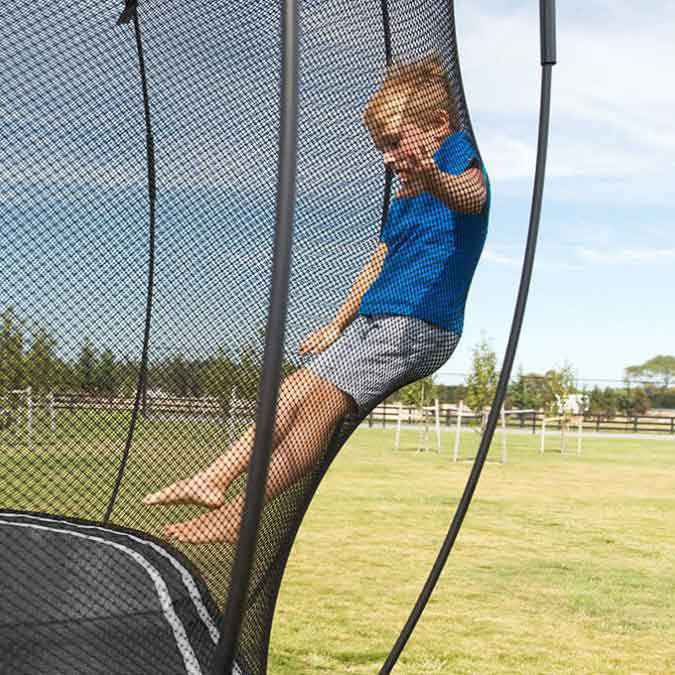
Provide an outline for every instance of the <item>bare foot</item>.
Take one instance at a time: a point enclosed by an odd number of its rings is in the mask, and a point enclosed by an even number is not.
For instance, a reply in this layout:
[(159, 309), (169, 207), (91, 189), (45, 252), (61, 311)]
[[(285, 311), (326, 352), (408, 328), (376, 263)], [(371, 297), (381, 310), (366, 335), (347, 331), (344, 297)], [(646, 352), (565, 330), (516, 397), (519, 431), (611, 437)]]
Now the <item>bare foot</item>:
[(197, 474), (191, 478), (180, 480), (168, 486), (157, 492), (146, 495), (142, 502), (147, 505), (168, 504), (195, 504), (212, 508), (223, 505), (223, 489), (217, 487), (202, 474)]
[(189, 521), (167, 525), (164, 533), (170, 538), (189, 543), (202, 543), (214, 541), (220, 541), (235, 544), (237, 540), (241, 523), (244, 499), (243, 495), (237, 495), (234, 499), (217, 509), (206, 513)]

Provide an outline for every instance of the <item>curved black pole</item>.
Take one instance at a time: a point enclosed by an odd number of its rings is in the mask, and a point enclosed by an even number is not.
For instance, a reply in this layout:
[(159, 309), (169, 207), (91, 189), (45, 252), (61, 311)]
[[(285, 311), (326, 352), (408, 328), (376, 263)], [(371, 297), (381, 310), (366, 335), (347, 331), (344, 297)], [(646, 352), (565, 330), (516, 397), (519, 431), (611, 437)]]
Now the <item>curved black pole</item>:
[(146, 312), (143, 344), (135, 400), (124, 449), (109, 502), (102, 523), (108, 525), (117, 498), (127, 463), (137, 422), (140, 404), (146, 390), (147, 369), (153, 296), (155, 260), (156, 218), (156, 177), (154, 145), (150, 112), (149, 96), (140, 25), (137, 9), (137, 0), (126, 0), (125, 8), (118, 20), (117, 25), (125, 25), (133, 20), (135, 32), (144, 104), (144, 111), (146, 130), (146, 147), (148, 178), (149, 206), (150, 211), (149, 222), (149, 256), (146, 301)]
[(506, 393), (520, 333), (529, 289), (536, 247), (544, 184), (550, 113), (551, 70), (556, 61), (555, 48), (555, 0), (540, 0), (542, 55), (542, 76), (537, 157), (532, 204), (526, 250), (511, 331), (495, 395), (481, 443), (471, 473), (447, 535), (425, 584), (407, 622), (380, 671), (380, 675), (390, 673), (416, 625), (435, 587), (460, 529), (479, 479), (490, 445)]
[[(296, 531), (289, 538), (289, 548), (280, 548), (272, 564), (268, 566), (267, 572), (263, 576), (248, 598), (248, 606), (252, 605), (266, 583), (270, 573), (280, 561), (282, 556), (287, 555), (295, 538)], [(385, 54), (386, 64), (389, 65), (392, 57), (391, 34), (388, 6), (388, 0), (381, 0), (385, 49)], [(385, 173), (385, 185), (383, 199), (383, 206), (381, 220), (381, 229), (386, 221), (389, 209), (393, 171), (390, 167), (387, 167)], [(313, 491), (305, 495), (306, 502), (301, 509), (300, 514), (304, 514), (315, 492)], [(326, 447), (332, 447), (334, 438), (340, 431), (341, 423), (338, 423), (335, 427), (332, 438)]]
[(278, 177), (276, 208), (276, 225), (270, 295), (262, 376), (259, 387), (253, 452), (247, 475), (246, 493), (241, 528), (231, 575), (227, 604), (222, 618), (220, 638), (216, 649), (213, 672), (217, 674), (231, 673), (242, 620), (264, 497), (266, 481), (274, 430), (278, 391), (280, 386), (290, 269), (293, 218), (295, 203), (296, 157), (298, 110), (298, 60), (299, 24), (297, 0), (284, 0), (282, 11), (282, 67)]
[[(388, 0), (381, 0), (385, 51), (385, 62), (388, 67), (391, 63), (392, 57), (391, 32), (391, 28), (388, 4)], [(393, 180), (393, 169), (388, 166), (385, 169), (385, 183), (383, 197), (383, 204), (380, 229), (380, 236), (387, 219), (390, 205), (392, 184)]]

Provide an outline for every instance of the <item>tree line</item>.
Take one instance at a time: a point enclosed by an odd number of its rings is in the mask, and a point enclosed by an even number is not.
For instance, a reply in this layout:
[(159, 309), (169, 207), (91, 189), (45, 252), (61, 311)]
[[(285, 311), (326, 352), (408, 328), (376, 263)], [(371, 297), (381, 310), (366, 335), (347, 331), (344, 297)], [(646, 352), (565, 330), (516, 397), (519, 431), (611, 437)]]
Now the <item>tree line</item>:
[[(85, 338), (76, 356), (66, 359), (59, 356), (56, 337), (42, 326), (29, 331), (11, 307), (0, 313), (0, 396), (31, 386), (35, 396), (57, 393), (78, 393), (101, 396), (134, 397), (136, 390), (140, 363), (138, 359), (116, 357), (111, 347), (96, 347), (90, 339)], [(506, 402), (507, 409), (534, 409), (555, 412), (558, 402), (573, 394), (584, 396), (588, 415), (605, 416), (645, 414), (652, 407), (675, 408), (675, 390), (669, 387), (675, 379), (675, 356), (656, 356), (643, 364), (626, 367), (625, 387), (587, 390), (578, 386), (574, 370), (569, 363), (541, 374), (518, 371), (509, 384)], [(212, 355), (199, 360), (177, 354), (153, 361), (148, 366), (147, 387), (175, 397), (216, 397), (226, 406), (233, 392), (239, 400), (255, 401), (262, 366), (263, 334), (259, 331), (254, 341), (239, 348), (235, 354), (220, 346)], [(389, 397), (388, 402), (400, 401), (407, 405), (429, 404), (437, 397), (441, 403), (458, 404), (461, 400), (472, 409), (479, 410), (491, 404), (498, 378), (497, 356), (485, 338), (474, 347), (471, 370), (464, 384), (448, 386), (436, 383), (429, 377), (405, 387)], [(284, 375), (292, 372), (297, 366), (287, 360), (283, 364)]]
[[(14, 390), (22, 390), (31, 387), (34, 396), (38, 397), (53, 393), (76, 393), (107, 397), (134, 397), (138, 383), (140, 360), (127, 357), (117, 358), (110, 347), (97, 348), (90, 339), (85, 338), (76, 356), (66, 359), (58, 355), (57, 338), (43, 327), (28, 332), (12, 308), (0, 312), (0, 397)], [(178, 397), (215, 397), (228, 406), (233, 390), (239, 400), (252, 401), (256, 399), (262, 364), (263, 337), (260, 331), (256, 339), (231, 354), (223, 347), (217, 348), (211, 356), (193, 360), (178, 353), (149, 363), (146, 381), (148, 390)], [(285, 375), (292, 372), (296, 367), (286, 360), (282, 366)]]
[[(647, 414), (651, 408), (675, 408), (675, 390), (669, 386), (675, 379), (675, 356), (665, 356), (661, 355), (648, 360), (644, 364), (626, 367), (624, 387), (588, 388), (579, 386), (574, 368), (568, 363), (542, 373), (525, 373), (521, 368), (509, 383), (505, 403), (506, 409), (536, 410), (556, 414), (561, 412), (560, 403), (570, 396), (577, 396), (587, 415), (601, 419), (623, 415), (630, 416)], [(481, 410), (492, 403), (499, 375), (497, 357), (488, 340), (484, 338), (473, 348), (471, 369), (464, 384), (454, 385), (435, 384), (432, 377), (409, 385), (390, 397), (389, 402), (401, 402), (406, 405), (427, 405), (437, 398), (440, 403), (458, 404), (461, 400), (473, 410)]]

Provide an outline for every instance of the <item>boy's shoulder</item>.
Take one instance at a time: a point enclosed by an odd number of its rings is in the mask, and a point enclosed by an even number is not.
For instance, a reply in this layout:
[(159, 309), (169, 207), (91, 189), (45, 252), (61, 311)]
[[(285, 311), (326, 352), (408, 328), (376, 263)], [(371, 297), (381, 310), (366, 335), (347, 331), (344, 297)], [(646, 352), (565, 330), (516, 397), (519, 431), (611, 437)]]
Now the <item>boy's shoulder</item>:
[(469, 134), (466, 130), (461, 129), (446, 137), (442, 144), (434, 154), (434, 158), (440, 168), (450, 173), (460, 173), (467, 169), (471, 162), (477, 158), (477, 153), (472, 140)]

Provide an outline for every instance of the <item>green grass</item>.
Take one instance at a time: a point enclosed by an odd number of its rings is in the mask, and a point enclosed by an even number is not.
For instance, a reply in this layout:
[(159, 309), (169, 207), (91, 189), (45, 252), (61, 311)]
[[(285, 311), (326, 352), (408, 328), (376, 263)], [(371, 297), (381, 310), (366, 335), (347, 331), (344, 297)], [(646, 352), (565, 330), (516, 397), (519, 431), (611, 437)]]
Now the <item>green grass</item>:
[[(538, 438), (510, 435), (508, 464), (488, 463), (463, 528), (437, 588), (395, 671), (402, 673), (675, 673), (675, 442), (584, 439), (583, 455), (538, 454)], [(443, 435), (445, 455), (416, 452), (417, 432), (403, 432), (401, 452), (392, 452), (393, 431), (359, 430), (335, 462), (320, 488), (300, 532), (284, 579), (272, 635), (270, 673), (376, 673), (408, 615), (446, 532), (471, 464), (449, 462), (453, 435)], [(463, 438), (463, 453), (469, 455), (478, 438), (470, 433)], [(497, 460), (502, 452), (498, 438), (491, 452)]]
[[(674, 673), (675, 665), (675, 440), (657, 441), (585, 438), (582, 456), (558, 454), (556, 437), (546, 440), (551, 452), (539, 455), (539, 436), (509, 435), (508, 464), (500, 465), (501, 439), (497, 438), (462, 530), (436, 590), (397, 666), (396, 673)], [(394, 430), (359, 429), (339, 455), (320, 488), (297, 538), (280, 594), (272, 634), (269, 672), (273, 675), (312, 673), (376, 673), (407, 617), (445, 535), (472, 464), (451, 462), (454, 433), (443, 433), (444, 453), (416, 452), (417, 431), (403, 431), (401, 451), (393, 452)], [(19, 508), (56, 509), (100, 518), (123, 445), (124, 416), (105, 428), (84, 416), (76, 439), (42, 448), (0, 446), (0, 503)], [(144, 423), (138, 432), (116, 519), (159, 534), (162, 522), (183, 516), (190, 507), (175, 507), (159, 512), (139, 505), (141, 494), (211, 459), (218, 431), (215, 425), (182, 422), (171, 425)], [(228, 574), (222, 557), (194, 546), (184, 549), (206, 573)], [(462, 436), (462, 456), (474, 455), (479, 437), (470, 430)]]

